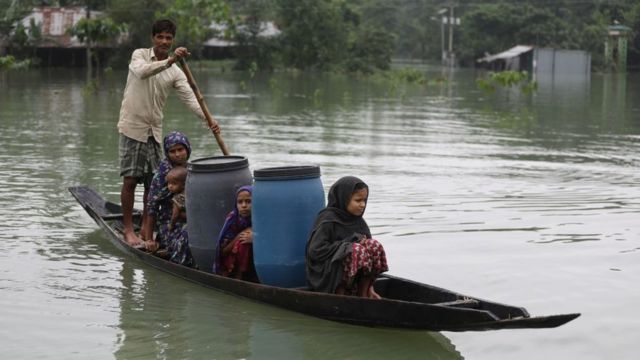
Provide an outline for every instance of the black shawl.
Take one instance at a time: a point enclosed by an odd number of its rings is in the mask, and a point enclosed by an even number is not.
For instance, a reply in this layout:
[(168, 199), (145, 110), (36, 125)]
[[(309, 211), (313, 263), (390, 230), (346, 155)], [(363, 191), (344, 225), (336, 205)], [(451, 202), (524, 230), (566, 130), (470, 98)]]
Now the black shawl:
[(360, 184), (367, 187), (363, 181), (355, 177), (347, 176), (338, 180), (329, 190), (327, 207), (320, 211), (314, 223), (306, 249), (306, 263), (308, 284), (312, 290), (330, 293), (334, 293), (343, 276), (343, 259), (351, 254), (353, 242), (359, 241), (362, 234), (371, 239), (371, 233), (362, 216), (353, 216), (346, 210), (356, 186)]

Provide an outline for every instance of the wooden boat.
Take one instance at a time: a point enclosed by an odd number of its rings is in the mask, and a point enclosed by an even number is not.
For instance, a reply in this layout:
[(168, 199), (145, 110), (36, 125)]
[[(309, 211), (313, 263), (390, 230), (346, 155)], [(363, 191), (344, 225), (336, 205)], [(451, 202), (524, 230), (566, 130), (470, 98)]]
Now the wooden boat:
[[(502, 304), (464, 295), (441, 288), (387, 275), (380, 276), (375, 283), (375, 290), (384, 298), (380, 300), (313, 292), (303, 288), (282, 288), (229, 278), (176, 264), (139, 249), (130, 246), (123, 241), (120, 205), (107, 201), (93, 189), (85, 186), (69, 187), (69, 190), (86, 211), (107, 234), (110, 240), (116, 247), (154, 267), (190, 281), (224, 292), (301, 313), (325, 319), (366, 326), (414, 329), (434, 331), (474, 331), (523, 328), (550, 328), (562, 325), (578, 317), (578, 313), (531, 317), (524, 308)], [(134, 220), (140, 221), (140, 212), (134, 210)]]

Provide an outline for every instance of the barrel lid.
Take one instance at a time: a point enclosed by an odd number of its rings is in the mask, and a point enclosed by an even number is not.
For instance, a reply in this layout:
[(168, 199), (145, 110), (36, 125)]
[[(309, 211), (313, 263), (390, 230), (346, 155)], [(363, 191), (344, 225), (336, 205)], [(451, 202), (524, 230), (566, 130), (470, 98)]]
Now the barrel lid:
[(218, 156), (202, 158), (188, 161), (188, 170), (196, 172), (201, 171), (225, 171), (239, 169), (248, 167), (248, 159), (243, 156), (231, 155), (233, 156)]
[(310, 166), (296, 166), (274, 167), (259, 169), (254, 171), (254, 178), (257, 180), (273, 180), (288, 179), (311, 178), (320, 176), (320, 166), (308, 165)]

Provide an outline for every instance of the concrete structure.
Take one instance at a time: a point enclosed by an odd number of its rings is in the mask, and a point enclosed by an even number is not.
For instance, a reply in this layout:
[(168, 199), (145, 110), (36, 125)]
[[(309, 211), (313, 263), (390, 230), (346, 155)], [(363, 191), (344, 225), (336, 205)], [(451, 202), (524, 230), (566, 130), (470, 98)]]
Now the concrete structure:
[(565, 75), (570, 75), (589, 76), (591, 71), (591, 57), (590, 53), (580, 50), (571, 50), (547, 48), (539, 48), (531, 46), (522, 45), (518, 45), (506, 51), (492, 55), (488, 55), (477, 60), (478, 65), (493, 71), (502, 71), (506, 70), (519, 71), (526, 71), (530, 73), (534, 79), (542, 76)]
[(616, 24), (609, 26), (607, 30), (607, 36), (605, 42), (605, 64), (606, 68), (614, 72), (626, 72), (627, 66), (627, 57), (628, 39), (632, 34), (632, 28), (622, 25), (616, 23)]

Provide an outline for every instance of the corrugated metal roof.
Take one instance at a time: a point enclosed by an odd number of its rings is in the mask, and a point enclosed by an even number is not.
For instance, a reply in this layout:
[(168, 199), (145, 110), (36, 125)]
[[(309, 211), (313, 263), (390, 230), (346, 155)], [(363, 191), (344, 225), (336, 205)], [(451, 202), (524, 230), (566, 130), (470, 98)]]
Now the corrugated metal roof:
[[(76, 6), (68, 7), (59, 7), (39, 6), (33, 8), (30, 14), (21, 20), (22, 24), (25, 28), (29, 28), (32, 22), (41, 27), (41, 34), (42, 38), (36, 46), (43, 47), (82, 48), (87, 45), (81, 43), (77, 37), (68, 35), (66, 31), (82, 19), (86, 17), (86, 8)], [(90, 16), (94, 18), (103, 16), (105, 13), (101, 11), (91, 11)], [(115, 46), (112, 42), (111, 46)], [(119, 39), (114, 40), (119, 42)]]
[(486, 56), (477, 60), (477, 62), (491, 62), (500, 59), (507, 59), (516, 57), (533, 49), (533, 46), (519, 45), (503, 52), (497, 54), (491, 55)]

